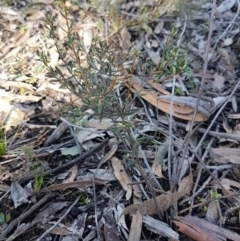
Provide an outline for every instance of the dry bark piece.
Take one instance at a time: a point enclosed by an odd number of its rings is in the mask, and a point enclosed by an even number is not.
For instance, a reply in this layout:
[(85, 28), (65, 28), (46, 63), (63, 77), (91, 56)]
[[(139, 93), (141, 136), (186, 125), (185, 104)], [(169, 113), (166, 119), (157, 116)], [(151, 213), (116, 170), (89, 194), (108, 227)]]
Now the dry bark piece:
[(68, 127), (68, 125), (64, 122), (62, 122), (54, 131), (45, 143), (44, 146), (48, 146), (55, 143), (55, 142), (59, 140), (60, 137), (67, 131)]
[(210, 223), (204, 220), (197, 217), (188, 216), (184, 217), (180, 217), (178, 215), (175, 219), (174, 223), (179, 227), (179, 231), (196, 241), (200, 241), (204, 240), (211, 241), (217, 241), (236, 240), (240, 240), (240, 235), (237, 234), (231, 231)]
[(162, 236), (172, 238), (168, 240), (179, 240), (179, 234), (177, 233), (165, 223), (151, 217), (147, 215), (143, 217), (143, 222), (146, 227), (152, 232)]
[(221, 163), (227, 163), (240, 164), (240, 150), (236, 148), (220, 147), (218, 148), (211, 148), (211, 152), (210, 153), (212, 157), (213, 157), (216, 162)]
[(109, 207), (107, 209), (106, 207), (103, 213), (104, 213), (104, 233), (105, 241), (120, 241), (120, 233), (117, 227), (116, 222), (114, 217), (113, 208)]
[(120, 239), (112, 229), (112, 227), (110, 227), (105, 224), (104, 225), (104, 233), (105, 241), (110, 241), (114, 240), (116, 241), (120, 241)]

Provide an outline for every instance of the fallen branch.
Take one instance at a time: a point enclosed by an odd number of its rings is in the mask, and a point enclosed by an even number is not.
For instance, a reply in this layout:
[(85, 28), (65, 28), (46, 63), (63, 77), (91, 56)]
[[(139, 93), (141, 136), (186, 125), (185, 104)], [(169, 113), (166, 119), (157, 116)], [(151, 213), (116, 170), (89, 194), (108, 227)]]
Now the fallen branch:
[[(69, 168), (74, 165), (77, 164), (79, 164), (79, 162), (84, 160), (85, 158), (89, 156), (102, 147), (108, 143), (109, 139), (107, 138), (99, 144), (94, 147), (88, 151), (86, 152), (82, 155), (74, 159), (73, 160), (66, 163), (61, 166), (51, 170), (46, 171), (39, 173), (39, 176), (50, 175), (58, 174), (59, 173), (63, 170)], [(31, 180), (34, 179), (34, 175), (30, 175), (32, 176), (25, 177), (21, 179), (20, 178), (19, 184), (22, 185), (27, 183)]]
[(16, 219), (13, 220), (3, 232), (1, 236), (0, 235), (0, 240), (2, 240), (13, 230), (16, 225), (25, 219), (30, 215), (34, 213), (37, 209), (38, 211), (40, 207), (51, 198), (55, 197), (54, 196), (54, 194), (50, 194), (52, 193), (48, 194), (37, 203), (33, 205), (30, 209), (21, 215)]

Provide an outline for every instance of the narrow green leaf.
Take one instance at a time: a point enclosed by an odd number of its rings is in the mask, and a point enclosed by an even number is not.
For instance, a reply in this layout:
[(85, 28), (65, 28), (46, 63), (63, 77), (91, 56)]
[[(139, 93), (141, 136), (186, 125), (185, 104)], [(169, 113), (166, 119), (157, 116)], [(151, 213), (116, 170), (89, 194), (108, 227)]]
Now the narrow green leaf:
[(0, 212), (0, 224), (5, 222), (5, 216), (3, 212)]

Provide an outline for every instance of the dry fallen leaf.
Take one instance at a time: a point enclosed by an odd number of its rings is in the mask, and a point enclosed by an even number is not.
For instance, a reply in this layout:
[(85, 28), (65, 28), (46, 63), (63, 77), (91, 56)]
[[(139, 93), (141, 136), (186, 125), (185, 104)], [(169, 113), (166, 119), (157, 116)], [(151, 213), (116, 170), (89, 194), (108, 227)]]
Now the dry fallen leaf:
[(85, 49), (85, 50), (87, 54), (90, 50), (92, 42), (93, 37), (93, 33), (91, 29), (86, 29), (85, 31), (84, 29), (83, 36), (83, 42)]
[(151, 168), (153, 173), (157, 176), (157, 177), (162, 178), (164, 177), (162, 173), (162, 166), (157, 163), (154, 162)]
[(220, 63), (217, 64), (219, 64), (223, 63), (224, 67), (225, 68), (229, 71), (234, 71), (235, 69), (232, 57), (231, 58), (232, 53), (228, 52), (230, 51), (226, 49), (228, 48), (219, 48), (218, 47), (217, 52), (220, 56), (220, 60), (219, 58)]
[(75, 165), (73, 167), (69, 169), (68, 173), (70, 173), (70, 175), (66, 180), (65, 179), (63, 183), (70, 183), (74, 181), (77, 176), (78, 172), (78, 167), (79, 166)]
[(173, 193), (166, 194), (163, 194), (156, 197), (156, 200), (158, 204), (157, 208), (155, 204), (155, 200), (154, 199), (150, 199), (140, 204), (133, 204), (129, 206), (124, 209), (121, 215), (134, 214), (136, 214), (138, 211), (143, 214), (147, 214), (150, 215), (158, 213), (158, 206), (159, 207), (161, 211), (165, 211), (171, 206), (175, 204), (181, 197), (185, 195), (189, 195), (193, 185), (192, 174), (191, 172), (190, 174), (179, 182), (179, 188), (177, 192)]
[(128, 52), (131, 47), (131, 34), (129, 33), (127, 28), (125, 26), (121, 31), (120, 33), (121, 37), (120, 46), (123, 50), (124, 53), (128, 53)]
[(46, 82), (42, 84), (41, 85), (37, 90), (37, 92), (44, 91), (47, 89), (52, 89), (52, 90), (67, 94), (70, 94), (71, 93), (69, 89), (65, 89), (61, 88), (62, 85), (60, 83), (54, 84)]
[(80, 144), (83, 144), (85, 141), (94, 139), (94, 138), (98, 137), (102, 137), (105, 136), (101, 133), (96, 133), (96, 129), (92, 128), (89, 128), (89, 131), (84, 129), (80, 129), (80, 130), (77, 134), (76, 136)]
[(106, 181), (106, 182), (111, 181), (115, 181), (116, 179), (115, 175), (114, 174), (112, 169), (104, 169), (106, 168), (102, 169), (100, 168), (98, 169), (89, 169), (89, 172), (85, 175), (81, 177), (85, 178), (89, 178), (93, 179), (91, 178), (100, 179)]
[(220, 183), (221, 183), (222, 187), (226, 189), (227, 190), (232, 190), (232, 187), (235, 187), (239, 189), (240, 187), (240, 183), (236, 181), (231, 180), (226, 178), (223, 178)]
[(28, 117), (35, 113), (35, 111), (36, 107), (28, 105), (24, 105), (16, 103), (11, 104), (7, 101), (3, 99), (0, 99), (0, 104), (1, 108), (0, 113), (0, 122), (4, 125), (5, 131), (9, 130), (12, 126), (16, 126), (21, 123)]
[(26, 96), (18, 94), (11, 93), (7, 91), (3, 90), (4, 91), (0, 91), (0, 98), (10, 102), (13, 101), (16, 103), (16, 102), (21, 103), (22, 103), (26, 104), (40, 101), (43, 97), (32, 95), (31, 94)]
[[(11, 56), (12, 55), (17, 55), (17, 53), (22, 49), (23, 43), (25, 47), (26, 46), (26, 42), (30, 35), (30, 32), (28, 31), (24, 31), (26, 32), (20, 33), (17, 35), (15, 37), (12, 43), (7, 45), (2, 49), (1, 50), (2, 54), (3, 53), (0, 57), (0, 59), (3, 58), (7, 58)], [(1, 12), (1, 6), (0, 8), (0, 14)]]
[(18, 183), (14, 181), (13, 183), (12, 181), (11, 188), (11, 199), (12, 199), (14, 203), (14, 207), (17, 208), (19, 206), (20, 206), (25, 203), (29, 203), (28, 196), (29, 196), (28, 194), (22, 186)]
[[(129, 234), (128, 241), (131, 241), (140, 240), (142, 229), (142, 225), (143, 215), (139, 212), (136, 213), (136, 214), (132, 216), (132, 220)], [(134, 204), (140, 204), (142, 203), (138, 198), (134, 197), (133, 200)]]
[(229, 195), (228, 200), (234, 205), (239, 203), (239, 196), (240, 195), (236, 196), (236, 192), (232, 189), (235, 188), (239, 189), (240, 187), (240, 183), (236, 181), (231, 180), (227, 178), (223, 178), (220, 182), (220, 184), (217, 183), (213, 181), (209, 184), (214, 185), (219, 189), (221, 189), (224, 195), (227, 196)]
[(76, 95), (71, 93), (70, 95), (70, 99), (69, 99), (71, 103), (73, 103), (75, 105), (82, 106), (83, 103), (81, 98)]
[(155, 65), (157, 65), (158, 64), (160, 60), (160, 56), (159, 53), (156, 52), (148, 48), (145, 48), (145, 49), (147, 52), (149, 56)]
[(224, 46), (228, 46), (232, 44), (233, 42), (233, 38), (229, 37), (229, 38), (224, 39)]
[(136, 197), (140, 199), (141, 201), (142, 196), (142, 192), (139, 184), (135, 184), (137, 185), (132, 185), (133, 190), (133, 194), (135, 198)]
[(220, 14), (221, 13), (225, 12), (231, 9), (234, 5), (236, 1), (237, 0), (227, 0), (223, 1), (217, 8), (217, 10)]
[[(159, 93), (153, 90), (149, 90), (145, 89), (140, 85), (133, 79), (130, 81), (126, 81), (125, 83), (130, 90), (134, 93), (136, 93), (139, 95), (148, 102), (162, 111), (166, 113), (170, 114), (171, 108), (170, 109), (171, 104), (171, 100), (173, 102), (172, 115), (181, 119), (188, 120), (192, 120), (195, 107), (196, 107), (196, 98), (190, 97), (180, 97), (163, 95), (159, 96)], [(199, 122), (207, 120), (210, 115), (210, 111), (212, 107), (211, 107), (207, 101), (200, 100), (200, 104), (198, 106), (198, 112), (196, 115), (195, 121)]]
[(112, 157), (111, 160), (112, 165), (114, 170), (114, 174), (122, 186), (123, 188), (126, 192), (126, 199), (129, 200), (131, 198), (132, 194), (132, 186), (127, 184), (131, 182), (130, 178), (124, 169), (124, 167), (119, 159), (115, 157)]
[(156, 152), (155, 153), (155, 158), (153, 163), (152, 168), (151, 167), (153, 173), (160, 178), (163, 178), (162, 172), (164, 165), (164, 158), (168, 150), (169, 141), (167, 140), (166, 142), (159, 146)]
[(152, 40), (151, 43), (151, 47), (156, 48), (158, 48), (159, 44), (158, 41), (154, 40)]
[(216, 200), (211, 202), (210, 202), (207, 207), (207, 210), (205, 219), (209, 222), (213, 224), (217, 224), (218, 220), (219, 220), (219, 216), (218, 209), (217, 201)]
[(224, 86), (225, 79), (224, 77), (220, 75), (216, 72), (214, 75), (214, 81), (212, 83), (214, 89), (217, 90), (222, 90), (222, 89)]
[[(105, 155), (102, 161), (102, 165), (103, 164), (112, 158), (113, 156), (116, 152), (118, 148), (118, 145), (117, 144), (113, 144), (110, 151)], [(116, 138), (112, 138), (109, 142), (113, 139), (114, 139)]]
[(236, 95), (233, 95), (231, 99), (232, 107), (235, 113), (236, 113), (238, 109), (238, 105)]
[(57, 48), (55, 47), (53, 47), (48, 50), (49, 54), (50, 60), (49, 66), (50, 65), (54, 70), (57, 65), (59, 60), (59, 53), (57, 52)]
[(157, 25), (155, 26), (154, 31), (155, 34), (159, 34), (162, 30), (164, 25), (164, 21), (159, 21)]
[(210, 153), (212, 157), (213, 157), (216, 162), (221, 163), (229, 163), (240, 164), (240, 150), (236, 148), (220, 147), (218, 148), (211, 148), (211, 152)]

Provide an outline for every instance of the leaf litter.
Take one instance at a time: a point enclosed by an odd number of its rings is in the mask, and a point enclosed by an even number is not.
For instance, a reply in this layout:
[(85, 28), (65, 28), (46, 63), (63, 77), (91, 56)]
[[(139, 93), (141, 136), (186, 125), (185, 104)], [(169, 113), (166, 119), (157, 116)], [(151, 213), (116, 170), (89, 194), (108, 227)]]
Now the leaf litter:
[[(94, 112), (78, 113), (85, 101), (62, 86), (38, 61), (37, 50), (43, 50), (48, 55), (50, 66), (55, 69), (64, 67), (53, 40), (46, 37), (42, 20), (48, 11), (55, 13), (59, 22), (56, 27), (59, 39), (63, 42), (66, 37), (67, 24), (60, 12), (60, 6), (50, 1), (38, 1), (28, 9), (26, 4), (9, 2), (9, 6), (0, 6), (1, 20), (0, 84), (1, 124), (4, 134), (0, 141), (0, 152), (5, 149), (1, 162), (0, 191), (1, 195), (0, 212), (9, 217), (6, 228), (0, 222), (1, 238), (20, 240), (30, 240), (34, 237), (40, 238), (37, 228), (45, 237), (66, 240), (139, 240), (143, 238), (165, 240), (184, 240), (187, 236), (193, 240), (216, 240), (239, 239), (238, 203), (240, 173), (238, 152), (239, 148), (238, 113), (239, 91), (237, 87), (239, 75), (237, 38), (239, 31), (236, 18), (239, 12), (239, 1), (216, 1), (216, 8), (211, 1), (195, 4), (183, 14), (183, 9), (171, 1), (109, 1), (105, 10), (92, 1), (79, 5), (66, 1), (65, 5), (74, 10), (69, 17), (77, 21), (74, 30), (83, 41), (85, 52), (78, 55), (83, 68), (89, 67), (86, 59), (91, 56), (95, 36), (115, 47), (116, 58), (121, 53), (126, 56), (125, 69), (120, 74), (123, 78), (115, 82), (114, 90), (122, 106), (127, 100), (122, 93), (127, 91), (134, 96), (131, 107), (133, 112), (134, 127), (130, 129), (133, 139), (128, 139), (124, 130), (118, 136), (114, 129), (116, 124), (124, 126), (120, 119), (103, 118), (97, 119)], [(180, 75), (176, 73), (175, 63), (168, 67), (164, 61), (164, 47), (171, 42), (178, 44), (178, 53), (188, 60), (190, 71)], [(165, 72), (157, 80), (153, 70), (159, 67), (160, 63)], [(211, 21), (214, 31), (209, 44), (206, 36), (210, 31), (207, 20)], [(141, 148), (131, 149), (133, 140), (141, 142)], [(140, 58), (130, 61), (137, 48), (141, 53)], [(203, 92), (198, 96), (200, 84), (205, 77)], [(208, 43), (211, 47), (208, 59), (205, 55)], [(212, 9), (216, 10), (214, 19), (210, 18)], [(172, 29), (178, 30), (171, 40)], [(203, 64), (208, 62), (207, 70), (203, 71)], [(166, 75), (170, 68), (174, 75)], [(69, 54), (69, 65), (74, 57)], [(197, 131), (191, 131), (191, 122)], [(183, 17), (186, 12), (188, 18), (186, 22)], [(105, 75), (98, 79), (104, 82)], [(135, 70), (129, 75), (129, 69)], [(181, 0), (183, 7), (186, 2)], [(119, 17), (119, 22), (113, 17)]]

